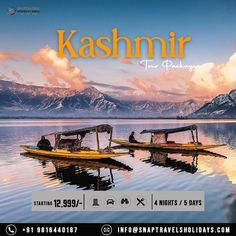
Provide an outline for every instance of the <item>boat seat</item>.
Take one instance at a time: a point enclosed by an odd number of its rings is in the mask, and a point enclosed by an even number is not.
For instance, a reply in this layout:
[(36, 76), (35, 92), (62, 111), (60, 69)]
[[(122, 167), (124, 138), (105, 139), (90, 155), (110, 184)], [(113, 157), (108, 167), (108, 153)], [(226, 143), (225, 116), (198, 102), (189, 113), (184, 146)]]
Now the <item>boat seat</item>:
[(81, 147), (77, 149), (80, 151), (81, 150), (86, 151), (90, 151), (91, 149), (91, 148), (84, 146)]
[(174, 141), (167, 141), (167, 144), (174, 144), (176, 142)]
[(77, 139), (61, 139), (58, 146), (59, 149), (68, 148), (72, 147), (74, 144), (76, 140)]

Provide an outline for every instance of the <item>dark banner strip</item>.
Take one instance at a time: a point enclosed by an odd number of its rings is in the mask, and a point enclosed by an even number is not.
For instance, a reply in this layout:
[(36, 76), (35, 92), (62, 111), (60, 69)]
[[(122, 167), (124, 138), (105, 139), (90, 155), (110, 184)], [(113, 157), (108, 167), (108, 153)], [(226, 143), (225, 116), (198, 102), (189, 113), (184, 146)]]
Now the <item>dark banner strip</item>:
[(122, 224), (115, 224), (109, 223), (105, 224), (36, 224), (18, 224), (10, 223), (8, 224), (0, 224), (0, 235), (2, 236), (9, 235), (7, 236), (20, 235), (86, 235), (106, 235), (104, 236), (113, 235), (145, 235), (158, 234), (164, 235), (183, 234), (187, 235), (191, 234), (196, 235), (196, 234), (203, 235), (227, 235), (236, 234), (236, 224)]

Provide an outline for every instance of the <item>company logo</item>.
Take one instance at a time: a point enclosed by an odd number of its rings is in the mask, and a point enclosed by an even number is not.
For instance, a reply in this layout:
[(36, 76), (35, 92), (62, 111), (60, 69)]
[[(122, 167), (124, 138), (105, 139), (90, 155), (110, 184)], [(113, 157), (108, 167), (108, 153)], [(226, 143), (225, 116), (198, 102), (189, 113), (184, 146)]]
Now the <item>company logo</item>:
[(11, 6), (9, 7), (8, 8), (8, 15), (14, 15), (16, 12), (16, 8), (12, 6)]
[(27, 6), (17, 7), (9, 6), (8, 9), (8, 15), (15, 15), (17, 13), (21, 15), (38, 15), (36, 14), (40, 13), (40, 8), (38, 7), (33, 7), (29, 6), (31, 7)]

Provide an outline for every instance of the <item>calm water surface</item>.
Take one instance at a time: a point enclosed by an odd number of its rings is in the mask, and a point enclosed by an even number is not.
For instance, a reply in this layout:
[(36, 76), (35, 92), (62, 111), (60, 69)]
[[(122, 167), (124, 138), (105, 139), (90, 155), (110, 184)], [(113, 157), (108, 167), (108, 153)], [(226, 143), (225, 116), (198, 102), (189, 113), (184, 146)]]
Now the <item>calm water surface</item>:
[[(130, 120), (0, 120), (0, 222), (76, 222), (144, 222), (148, 223), (167, 222), (236, 222), (236, 121), (172, 120)], [(219, 156), (205, 155), (199, 155), (195, 160), (191, 155), (152, 153), (145, 151), (135, 151), (134, 158), (128, 155), (116, 158), (108, 163), (101, 163), (80, 161), (79, 163), (69, 163), (58, 161), (51, 161), (43, 158), (39, 159), (20, 155), (22, 151), (18, 146), (24, 144), (35, 144), (40, 136), (52, 132), (95, 125), (109, 122), (114, 128), (114, 138), (127, 138), (128, 134), (133, 130), (137, 131), (136, 138), (140, 140), (149, 140), (149, 135), (138, 135), (141, 130), (151, 128), (170, 128), (198, 122), (200, 141), (204, 143), (226, 143), (227, 146), (211, 150), (227, 157), (227, 160)], [(205, 212), (98, 212), (31, 212), (31, 197), (32, 191), (42, 191), (40, 190), (65, 191), (87, 191), (102, 190), (106, 191), (127, 190), (147, 190), (155, 191), (168, 190), (205, 191)], [(170, 135), (170, 139), (182, 142), (189, 140), (191, 136), (187, 133)], [(94, 136), (88, 136), (84, 142), (95, 147)], [(108, 136), (102, 135), (101, 144), (105, 145)]]

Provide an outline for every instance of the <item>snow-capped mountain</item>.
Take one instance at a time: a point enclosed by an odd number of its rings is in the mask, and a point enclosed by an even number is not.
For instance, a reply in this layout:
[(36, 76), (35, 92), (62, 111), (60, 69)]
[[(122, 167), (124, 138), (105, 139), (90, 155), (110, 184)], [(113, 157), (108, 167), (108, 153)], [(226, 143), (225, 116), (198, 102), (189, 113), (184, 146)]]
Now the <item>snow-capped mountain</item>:
[(71, 90), (64, 88), (53, 88), (20, 84), (13, 82), (1, 80), (0, 83), (0, 108), (1, 116), (43, 116), (78, 117), (107, 117), (118, 116), (129, 117), (133, 116), (146, 117), (167, 117), (186, 116), (199, 108), (204, 103), (191, 100), (183, 102), (164, 102), (142, 101), (125, 101), (114, 98), (101, 92), (93, 87), (89, 87), (82, 91)]
[(212, 100), (211, 102), (207, 103), (199, 109), (194, 112), (189, 116), (192, 117), (211, 118), (235, 118), (236, 116), (236, 90), (232, 90), (229, 94), (223, 94), (219, 95)]
[(145, 101), (140, 101), (132, 102), (130, 103), (131, 109), (131, 110), (137, 112), (135, 113), (140, 113), (141, 116), (146, 116), (167, 117), (186, 116), (194, 111), (203, 105), (203, 102), (201, 102), (193, 100), (186, 100), (188, 101), (180, 102), (165, 102)]

